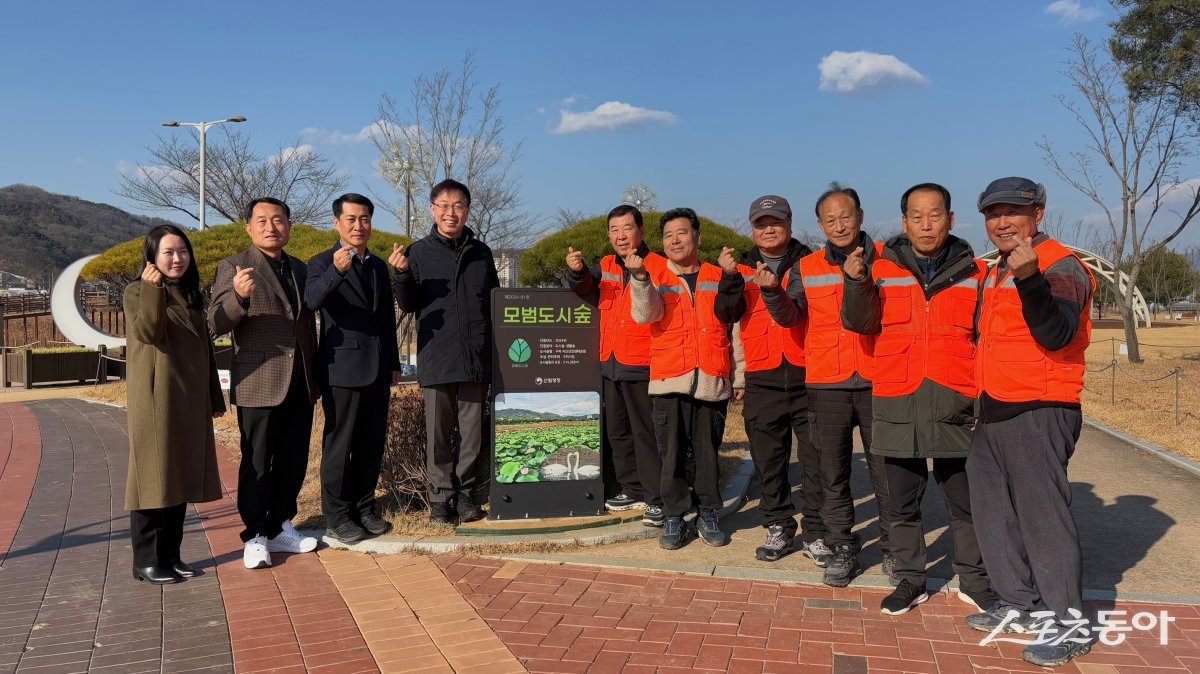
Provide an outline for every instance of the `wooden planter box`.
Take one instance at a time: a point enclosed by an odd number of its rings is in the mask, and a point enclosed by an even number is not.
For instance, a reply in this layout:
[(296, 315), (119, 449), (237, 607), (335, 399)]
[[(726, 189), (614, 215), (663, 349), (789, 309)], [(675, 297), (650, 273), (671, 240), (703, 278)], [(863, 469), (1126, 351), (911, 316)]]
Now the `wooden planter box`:
[(3, 383), (6, 388), (15, 382), (29, 389), (35, 384), (43, 383), (77, 381), (81, 383), (98, 380), (106, 382), (109, 374), (124, 375), (124, 363), (100, 359), (100, 351), (83, 351), (59, 353), (36, 353), (31, 349), (14, 352), (5, 351), (3, 355), (4, 363)]

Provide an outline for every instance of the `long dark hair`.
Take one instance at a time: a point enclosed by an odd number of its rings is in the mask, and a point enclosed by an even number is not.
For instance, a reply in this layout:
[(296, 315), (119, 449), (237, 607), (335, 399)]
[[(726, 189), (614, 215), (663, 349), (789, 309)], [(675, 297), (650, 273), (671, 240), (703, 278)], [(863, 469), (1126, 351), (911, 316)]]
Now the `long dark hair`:
[(189, 307), (198, 309), (203, 307), (203, 297), (200, 290), (200, 279), (192, 245), (184, 230), (174, 225), (161, 225), (153, 227), (146, 235), (143, 247), (143, 257), (146, 262), (155, 263), (161, 240), (168, 235), (174, 235), (180, 237), (184, 242), (189, 254), (189, 266), (178, 283), (179, 288)]

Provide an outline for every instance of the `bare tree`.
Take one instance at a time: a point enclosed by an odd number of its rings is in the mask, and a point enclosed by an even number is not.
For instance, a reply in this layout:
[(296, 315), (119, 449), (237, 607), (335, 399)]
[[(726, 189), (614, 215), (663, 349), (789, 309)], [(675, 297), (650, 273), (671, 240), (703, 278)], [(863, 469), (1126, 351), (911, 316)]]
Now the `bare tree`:
[(658, 209), (658, 196), (654, 190), (649, 186), (644, 184), (635, 184), (627, 188), (623, 193), (621, 197), (621, 203), (631, 205), (644, 212)]
[[(244, 205), (255, 198), (270, 196), (289, 203), (293, 221), (308, 224), (329, 224), (329, 204), (335, 195), (345, 189), (349, 179), (334, 163), (298, 141), (293, 146), (281, 146), (276, 154), (265, 157), (252, 150), (249, 135), (241, 131), (222, 127), (221, 134), (209, 134), (207, 146), (206, 200), (208, 207), (231, 222), (242, 220)], [(190, 138), (175, 134), (165, 138), (160, 136), (156, 145), (146, 148), (151, 158), (147, 165), (138, 165), (136, 171), (121, 176), (120, 187), (114, 192), (148, 210), (175, 211), (199, 221), (199, 150), (197, 133), (193, 131)]]
[(566, 230), (590, 218), (585, 212), (560, 206), (557, 208), (554, 219), (557, 230)]
[[(1080, 100), (1059, 96), (1060, 102), (1072, 113), (1089, 140), (1085, 151), (1071, 152), (1068, 159), (1060, 156), (1047, 138), (1038, 143), (1050, 168), (1063, 180), (1098, 205), (1106, 216), (1108, 252), (1114, 264), (1128, 263), (1128, 284), (1122, 284), (1118, 273), (1112, 283), (1117, 307), (1123, 320), (1130, 362), (1141, 362), (1133, 307), (1136, 285), (1147, 256), (1175, 239), (1200, 211), (1200, 189), (1187, 187), (1179, 182), (1178, 170), (1184, 157), (1188, 155), (1196, 131), (1187, 123), (1186, 108), (1161, 85), (1158, 94), (1132, 99), (1125, 89), (1122, 77), (1107, 48), (1095, 47), (1082, 35), (1076, 35), (1065, 72)], [(1164, 210), (1177, 216), (1170, 233), (1155, 239), (1149, 230)], [(1183, 212), (1172, 212), (1166, 200), (1181, 197), (1186, 190)], [(1116, 179), (1116, 190), (1108, 190), (1101, 179), (1102, 174)]]
[(475, 76), (475, 54), (467, 52), (457, 75), (444, 68), (432, 76), (420, 75), (413, 81), (408, 108), (386, 93), (379, 104), (379, 119), (370, 138), (380, 152), (379, 173), (405, 198), (403, 204), (384, 204), (385, 208), (398, 216), (408, 236), (420, 235), (431, 223), (424, 195), (443, 178), (453, 178), (467, 185), (472, 194), (470, 227), (494, 249), (520, 249), (530, 244), (535, 234), (534, 219), (524, 211), (514, 166), (521, 154), (522, 144), (506, 145), (499, 84), (482, 91)]
[(1093, 235), (1092, 231), (1086, 227), (1083, 219), (1076, 219), (1068, 223), (1065, 216), (1062, 212), (1048, 210), (1040, 228), (1059, 242), (1069, 246), (1088, 249), (1089, 245), (1089, 237)]

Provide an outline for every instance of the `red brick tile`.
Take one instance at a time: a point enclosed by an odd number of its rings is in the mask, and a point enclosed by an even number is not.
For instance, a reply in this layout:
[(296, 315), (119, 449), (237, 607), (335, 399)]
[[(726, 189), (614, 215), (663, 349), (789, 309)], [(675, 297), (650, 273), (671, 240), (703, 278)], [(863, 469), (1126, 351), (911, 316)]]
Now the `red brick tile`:
[(604, 651), (615, 651), (631, 653), (656, 653), (661, 654), (665, 652), (667, 644), (659, 642), (642, 642), (634, 640), (608, 639), (603, 648)]
[(626, 664), (631, 654), (626, 653), (609, 651), (601, 651), (595, 658), (591, 666), (588, 670), (589, 674), (616, 674), (620, 672)]
[(704, 635), (696, 633), (676, 633), (669, 643), (666, 650), (667, 654), (691, 657), (695, 658), (703, 642)]
[(655, 620), (650, 622), (642, 632), (642, 639), (646, 641), (670, 641), (673, 635), (675, 635), (677, 626), (675, 622), (659, 621)]
[(540, 643), (544, 646), (570, 648), (582, 632), (582, 627), (560, 625), (556, 625)]
[(563, 656), (562, 660), (575, 660), (589, 662), (593, 662), (601, 651), (606, 640), (580, 636), (574, 642)]
[(728, 674), (761, 674), (763, 667), (763, 663), (759, 661), (742, 660), (733, 658), (730, 662), (727, 670)]
[(772, 649), (779, 649), (798, 650), (800, 645), (800, 638), (801, 632), (797, 630), (782, 628), (777, 628), (772, 626), (769, 632), (766, 647)]
[(798, 661), (802, 663), (832, 667), (832, 662), (833, 646), (829, 643), (806, 640), (802, 637)]

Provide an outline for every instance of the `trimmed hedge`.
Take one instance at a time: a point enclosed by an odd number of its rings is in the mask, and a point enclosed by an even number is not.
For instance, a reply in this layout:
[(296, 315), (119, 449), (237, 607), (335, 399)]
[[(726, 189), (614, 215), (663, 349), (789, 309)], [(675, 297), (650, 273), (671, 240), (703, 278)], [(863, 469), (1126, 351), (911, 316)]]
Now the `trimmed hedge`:
[[(583, 252), (585, 264), (590, 267), (612, 251), (608, 238), (606, 216), (599, 216), (584, 221), (574, 226), (546, 236), (524, 254), (519, 261), (519, 282), (524, 286), (560, 286), (565, 283), (566, 273), (565, 259), (569, 246)], [(751, 239), (709, 219), (701, 217), (701, 242), (700, 259), (715, 264), (723, 246), (730, 246), (743, 253), (753, 246)], [(655, 252), (662, 252), (661, 230), (659, 224), (662, 213), (650, 211), (643, 214), (647, 246)]]
[[(222, 259), (248, 248), (251, 244), (243, 223), (233, 223), (226, 225), (211, 227), (203, 231), (189, 231), (188, 235), (193, 247), (203, 287), (207, 288), (214, 280), (217, 263)], [(138, 238), (110, 248), (83, 268), (81, 276), (85, 281), (105, 281), (117, 284), (124, 284), (139, 276), (144, 266), (141, 252), (144, 239)], [(293, 225), (290, 240), (286, 250), (289, 255), (305, 261), (330, 248), (338, 241), (338, 233), (331, 229), (320, 229), (306, 225)], [(372, 235), (368, 250), (386, 260), (392, 251), (394, 241), (406, 247), (412, 241), (401, 235), (375, 230)]]

